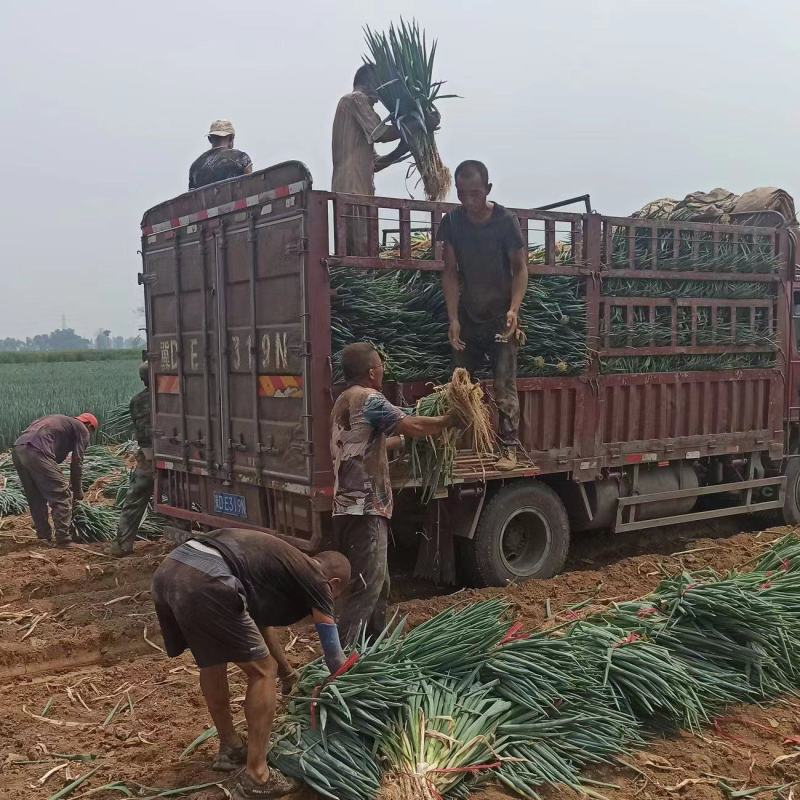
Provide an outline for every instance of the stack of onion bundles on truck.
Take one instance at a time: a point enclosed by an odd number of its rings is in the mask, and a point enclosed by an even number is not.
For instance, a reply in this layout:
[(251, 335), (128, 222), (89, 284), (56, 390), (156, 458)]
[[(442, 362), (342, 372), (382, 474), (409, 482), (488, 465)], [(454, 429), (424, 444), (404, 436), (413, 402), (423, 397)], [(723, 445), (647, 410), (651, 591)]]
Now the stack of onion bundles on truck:
[(342, 800), (460, 799), (488, 780), (498, 782), (525, 798), (539, 798), (537, 791), (549, 785), (564, 785), (587, 797), (601, 798), (597, 784), (580, 774), (590, 764), (614, 762), (615, 757), (641, 745), (646, 737), (683, 728), (697, 731), (730, 703), (763, 701), (800, 686), (800, 539), (791, 534), (775, 543), (750, 572), (681, 574), (663, 580), (654, 593), (638, 601), (601, 607), (582, 618), (527, 635), (511, 617), (507, 606), (499, 598), (450, 609), (406, 633), (403, 622), (370, 644), (364, 644), (332, 682), (320, 660), (303, 669), (285, 716), (279, 719), (269, 761), (286, 774), (299, 778), (326, 797)]
[[(768, 367), (774, 364), (777, 347), (775, 330), (777, 281), (762, 280), (779, 272), (782, 262), (769, 236), (712, 232), (693, 228), (679, 229), (678, 222), (698, 220), (773, 226), (774, 220), (760, 221), (755, 218), (774, 209), (794, 220), (794, 207), (790, 197), (780, 190), (764, 189), (737, 196), (722, 190), (691, 194), (681, 203), (668, 198), (648, 204), (634, 219), (665, 219), (665, 228), (644, 224), (615, 227), (600, 275), (599, 346), (589, 345), (594, 332), (587, 330), (586, 278), (567, 274), (532, 274), (519, 319), (528, 339), (519, 352), (519, 377), (566, 376), (584, 373), (595, 350), (613, 349), (614, 353), (596, 353), (600, 373), (743, 369)], [(446, 312), (439, 272), (409, 270), (360, 270), (336, 268), (332, 269), (332, 342), (334, 355), (351, 341), (370, 340), (387, 356), (387, 380), (445, 380), (451, 363)], [(429, 229), (412, 232), (411, 257), (430, 260), (433, 256)], [(571, 240), (556, 242), (556, 264), (576, 266)], [(533, 265), (546, 261), (543, 247), (530, 246), (527, 261)], [(398, 256), (398, 244), (389, 237), (380, 254), (388, 260)], [(653, 305), (653, 298), (672, 301)], [(698, 279), (698, 273), (708, 273), (709, 279)], [(641, 306), (630, 301), (642, 297)]]
[[(443, 381), (451, 374), (452, 360), (448, 339), (448, 318), (439, 273), (417, 270), (368, 271), (334, 267), (331, 271), (331, 285), (335, 291), (331, 306), (332, 349), (335, 356), (348, 344), (355, 341), (372, 341), (386, 357), (386, 380), (408, 381), (417, 379)], [(527, 337), (527, 344), (520, 350), (518, 371), (521, 376), (566, 375), (580, 373), (587, 364), (586, 328), (586, 306), (583, 283), (569, 276), (538, 276), (530, 280), (519, 319)], [(417, 233), (411, 241), (414, 258), (430, 258), (430, 236)], [(541, 247), (529, 250), (529, 263), (541, 263), (544, 255)], [(381, 253), (386, 259), (395, 256), (397, 251), (390, 246)], [(568, 257), (568, 251), (561, 249), (564, 258)]]

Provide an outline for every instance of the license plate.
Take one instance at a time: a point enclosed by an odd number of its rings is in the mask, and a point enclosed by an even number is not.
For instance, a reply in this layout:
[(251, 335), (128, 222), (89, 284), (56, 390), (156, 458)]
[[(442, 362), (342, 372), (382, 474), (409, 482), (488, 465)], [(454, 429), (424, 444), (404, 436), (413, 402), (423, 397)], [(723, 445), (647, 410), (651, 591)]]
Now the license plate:
[(214, 492), (214, 509), (215, 513), (222, 514), (239, 518), (247, 518), (246, 500), (244, 496), (220, 492)]

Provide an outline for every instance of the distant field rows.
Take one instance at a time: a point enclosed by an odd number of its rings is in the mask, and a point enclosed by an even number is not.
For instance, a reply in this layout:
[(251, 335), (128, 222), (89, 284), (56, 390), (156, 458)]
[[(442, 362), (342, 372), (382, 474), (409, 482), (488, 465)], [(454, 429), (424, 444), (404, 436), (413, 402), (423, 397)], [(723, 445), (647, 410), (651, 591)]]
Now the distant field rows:
[(52, 413), (75, 415), (84, 411), (92, 411), (102, 423), (108, 412), (122, 403), (127, 403), (142, 387), (138, 374), (139, 358), (129, 358), (121, 360), (75, 361), (69, 362), (0, 364), (0, 450), (9, 447), (24, 428), (34, 419)]

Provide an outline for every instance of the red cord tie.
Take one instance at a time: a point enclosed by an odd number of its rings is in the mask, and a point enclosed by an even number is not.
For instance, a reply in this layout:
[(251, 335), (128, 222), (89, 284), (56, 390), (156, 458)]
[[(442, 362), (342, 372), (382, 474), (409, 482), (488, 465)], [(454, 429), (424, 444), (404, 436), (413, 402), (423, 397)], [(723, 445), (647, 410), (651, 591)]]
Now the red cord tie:
[(523, 622), (517, 622), (510, 627), (503, 638), (497, 646), (499, 647), (515, 641), (520, 641), (528, 638), (528, 634), (521, 633), (523, 626)]
[(645, 618), (653, 615), (659, 612), (656, 607), (649, 607), (647, 608), (641, 608), (637, 613), (638, 618)]
[(619, 641), (612, 644), (612, 648), (617, 648), (625, 645), (634, 643), (640, 640), (641, 636), (637, 632), (633, 632)]
[(359, 653), (353, 652), (341, 666), (325, 681), (314, 688), (312, 692), (312, 699), (310, 707), (310, 721), (311, 729), (317, 731), (317, 699), (324, 686), (340, 677), (352, 668), (359, 660)]
[(791, 567), (791, 563), (789, 559), (787, 558), (782, 561), (781, 565), (781, 569), (785, 572), (786, 572), (790, 571)]

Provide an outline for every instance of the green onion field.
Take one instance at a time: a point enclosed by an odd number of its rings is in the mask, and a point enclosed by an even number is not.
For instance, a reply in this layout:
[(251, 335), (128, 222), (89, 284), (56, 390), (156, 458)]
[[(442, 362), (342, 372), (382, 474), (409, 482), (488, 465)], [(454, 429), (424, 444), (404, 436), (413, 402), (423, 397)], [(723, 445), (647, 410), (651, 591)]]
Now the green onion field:
[[(139, 358), (134, 356), (121, 359), (114, 355), (116, 351), (108, 351), (110, 358), (102, 360), (60, 361), (48, 362), (39, 360), (26, 363), (0, 363), (0, 450), (6, 449), (32, 420), (51, 413), (76, 414), (89, 410), (98, 417), (102, 426), (105, 417), (115, 407), (127, 402), (142, 386), (138, 373)], [(24, 354), (34, 356), (48, 354)]]

